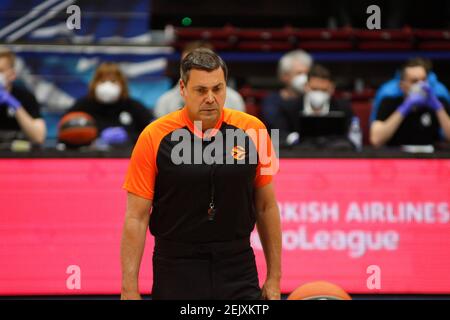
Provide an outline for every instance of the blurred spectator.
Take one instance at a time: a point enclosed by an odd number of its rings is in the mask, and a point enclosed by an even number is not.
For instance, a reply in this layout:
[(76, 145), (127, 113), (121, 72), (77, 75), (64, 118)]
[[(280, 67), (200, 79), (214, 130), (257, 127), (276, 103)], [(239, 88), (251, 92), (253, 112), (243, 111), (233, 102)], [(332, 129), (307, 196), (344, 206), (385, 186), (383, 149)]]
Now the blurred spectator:
[[(334, 98), (335, 85), (329, 70), (320, 65), (314, 65), (308, 74), (308, 80), (304, 87), (304, 94), (296, 98), (296, 103), (286, 104), (280, 105), (278, 114), (274, 122), (276, 128), (280, 130), (280, 141), (285, 141), (285, 144), (290, 145), (297, 143), (299, 138), (300, 144), (304, 142), (302, 136), (302, 125), (299, 120), (302, 115), (304, 121), (308, 121), (308, 116), (311, 120), (319, 116), (324, 117), (339, 114), (339, 117), (335, 118), (331, 117), (327, 124), (333, 124), (333, 122), (339, 121), (343, 118), (345, 122), (345, 128), (349, 128), (353, 115), (350, 103), (348, 100)], [(317, 137), (320, 137), (322, 146), (331, 147), (334, 145), (339, 148), (343, 147), (349, 149), (353, 147), (347, 137), (348, 129), (344, 130), (340, 136), (326, 136), (330, 130), (328, 128), (318, 127)]]
[(23, 87), (17, 86), (14, 82), (17, 76), (15, 70), (15, 54), (7, 49), (0, 49), (0, 142), (9, 147), (14, 140), (28, 140), (35, 144), (43, 144), (46, 136), (46, 125), (41, 116), (40, 107), (32, 93), (31, 93)]
[[(161, 117), (169, 113), (179, 109), (183, 107), (184, 103), (183, 99), (180, 94), (180, 88), (178, 82), (174, 87), (167, 92), (162, 95), (158, 100), (154, 109), (154, 113), (157, 118)], [(245, 112), (245, 103), (243, 99), (239, 93), (235, 90), (227, 86), (227, 93), (225, 103), (225, 107)], [(207, 48), (213, 50), (213, 47), (210, 43), (201, 41), (190, 42), (182, 51), (181, 60), (190, 52), (198, 48)]]
[[(403, 92), (400, 85), (401, 72), (399, 70), (393, 78), (382, 85), (378, 90), (375, 96), (371, 112), (370, 123), (374, 121), (380, 105), (380, 102), (385, 98), (392, 98), (399, 97), (403, 96)], [(450, 103), (450, 95), (448, 90), (443, 83), (439, 81), (436, 74), (432, 70), (432, 62), (427, 59), (423, 59), (423, 63), (426, 68), (427, 74), (427, 81), (430, 86), (435, 94), (438, 98), (443, 99), (448, 103)]]
[(95, 119), (97, 128), (100, 133), (100, 143), (107, 145), (127, 145), (134, 144), (140, 133), (152, 120), (152, 113), (139, 102), (133, 99), (129, 95), (127, 82), (124, 75), (117, 64), (108, 62), (99, 65), (89, 86), (88, 95), (76, 101), (75, 105), (66, 113), (77, 111), (85, 112), (91, 115)]
[(402, 96), (387, 97), (383, 98), (380, 102), (379, 108), (375, 110), (375, 119), (372, 123), (370, 129), (370, 141), (374, 146), (379, 147), (386, 144), (390, 146), (413, 145), (432, 145), (441, 139), (442, 134), (448, 141), (450, 138), (450, 128), (449, 105), (445, 99), (437, 96), (433, 86), (427, 81), (430, 68), (429, 62), (420, 58), (415, 58), (408, 61), (402, 69), (400, 77), (400, 88), (402, 92)]
[(283, 83), (284, 87), (278, 91), (270, 94), (263, 100), (261, 112), (262, 119), (268, 128), (275, 128), (274, 120), (278, 117), (279, 110), (284, 109), (298, 109), (298, 105), (300, 97), (304, 91), (304, 87), (307, 81), (307, 75), (312, 65), (313, 61), (312, 57), (306, 52), (302, 50), (297, 50), (286, 53), (279, 61), (278, 66), (278, 74), (279, 80)]

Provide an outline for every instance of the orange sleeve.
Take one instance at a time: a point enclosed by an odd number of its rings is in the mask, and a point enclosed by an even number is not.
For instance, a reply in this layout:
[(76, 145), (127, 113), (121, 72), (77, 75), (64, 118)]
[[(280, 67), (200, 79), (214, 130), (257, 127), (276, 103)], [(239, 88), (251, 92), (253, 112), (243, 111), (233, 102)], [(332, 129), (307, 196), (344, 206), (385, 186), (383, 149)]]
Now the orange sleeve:
[(279, 162), (269, 134), (264, 124), (259, 120), (257, 120), (254, 125), (256, 132), (256, 136), (253, 140), (256, 146), (258, 154), (258, 162), (256, 174), (254, 182), (254, 186), (257, 188), (263, 187), (271, 182), (274, 175), (278, 172)]
[(133, 150), (130, 161), (123, 188), (128, 191), (139, 196), (149, 200), (153, 200), (155, 179), (157, 173), (156, 160), (156, 155), (149, 130), (146, 128), (140, 135)]

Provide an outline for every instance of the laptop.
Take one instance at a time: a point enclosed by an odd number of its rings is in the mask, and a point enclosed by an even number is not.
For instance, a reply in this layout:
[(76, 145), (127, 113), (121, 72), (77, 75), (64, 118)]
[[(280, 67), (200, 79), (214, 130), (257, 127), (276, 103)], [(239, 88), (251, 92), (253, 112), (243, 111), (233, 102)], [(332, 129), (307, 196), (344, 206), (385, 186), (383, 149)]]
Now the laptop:
[(332, 111), (325, 115), (307, 115), (301, 114), (299, 118), (299, 129), (300, 139), (323, 137), (337, 137), (335, 136), (347, 137), (349, 126), (348, 120), (346, 117), (344, 112), (340, 111)]

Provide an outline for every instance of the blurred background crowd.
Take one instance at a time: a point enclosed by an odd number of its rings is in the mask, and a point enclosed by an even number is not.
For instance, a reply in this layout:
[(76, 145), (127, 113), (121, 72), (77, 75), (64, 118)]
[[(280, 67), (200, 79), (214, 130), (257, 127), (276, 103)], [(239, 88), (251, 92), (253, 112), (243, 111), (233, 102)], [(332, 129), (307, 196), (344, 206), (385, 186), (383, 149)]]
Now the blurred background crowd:
[[(249, 113), (263, 120), (268, 129), (278, 129), (280, 147), (359, 151), (365, 148), (393, 148), (416, 152), (431, 152), (447, 148), (450, 137), (450, 95), (447, 89), (450, 84), (450, 3), (446, 1), (332, 1), (288, 0), (275, 2), (267, 0), (208, 4), (202, 1), (160, 0), (99, 1), (75, 0), (19, 1), (5, 0), (0, 3), (0, 147), (4, 150), (25, 151), (33, 148), (59, 150), (106, 150), (131, 147), (140, 133), (150, 122), (184, 106), (179, 91), (179, 62), (187, 53), (200, 47), (210, 48), (218, 52), (228, 65), (230, 73), (225, 106)], [(368, 30), (367, 21), (374, 12), (366, 10), (371, 4), (379, 7), (380, 29)], [(79, 28), (68, 27), (79, 18)], [(77, 5), (79, 15), (69, 8)]]

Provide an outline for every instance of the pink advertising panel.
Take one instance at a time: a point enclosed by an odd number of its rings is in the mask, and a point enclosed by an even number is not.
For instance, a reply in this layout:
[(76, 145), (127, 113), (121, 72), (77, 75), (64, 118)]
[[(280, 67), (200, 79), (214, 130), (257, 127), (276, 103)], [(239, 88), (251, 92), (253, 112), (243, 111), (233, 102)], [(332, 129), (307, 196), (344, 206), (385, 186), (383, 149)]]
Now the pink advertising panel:
[[(309, 281), (324, 280), (338, 284), (351, 293), (450, 293), (450, 159), (281, 159), (279, 172), (274, 183), (279, 204), (283, 231), (283, 268), (282, 291), (287, 294), (300, 285)], [(121, 186), (128, 163), (128, 159), (2, 159), (0, 165), (0, 295), (47, 294), (118, 294), (120, 290), (120, 239), (125, 210), (126, 193)], [(148, 234), (140, 280), (142, 293), (149, 293), (151, 289), (151, 257), (153, 238)], [(256, 231), (251, 235), (262, 283), (266, 275), (262, 249)]]

